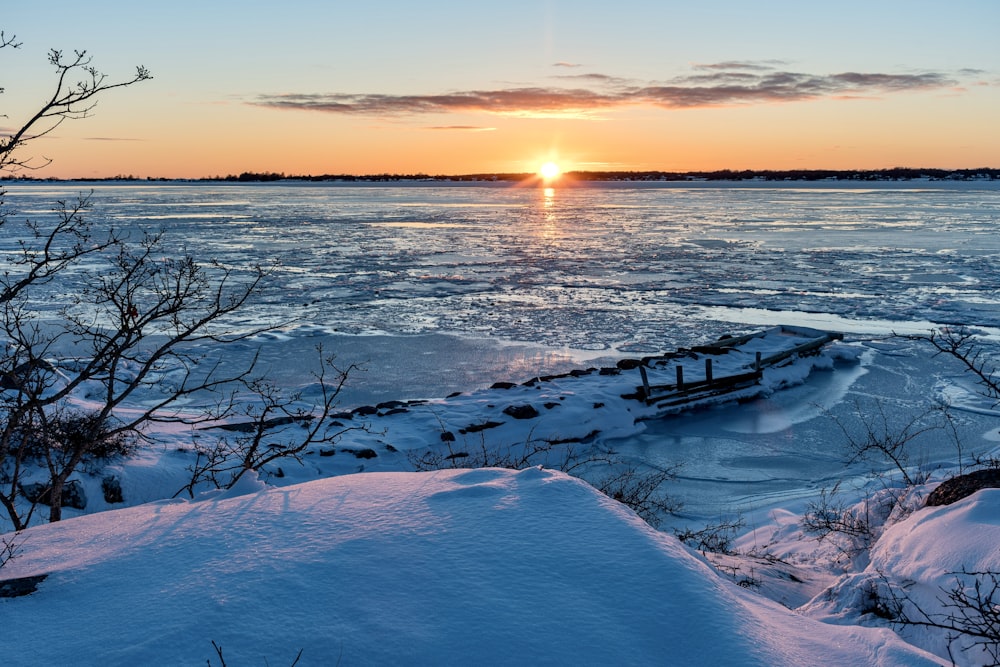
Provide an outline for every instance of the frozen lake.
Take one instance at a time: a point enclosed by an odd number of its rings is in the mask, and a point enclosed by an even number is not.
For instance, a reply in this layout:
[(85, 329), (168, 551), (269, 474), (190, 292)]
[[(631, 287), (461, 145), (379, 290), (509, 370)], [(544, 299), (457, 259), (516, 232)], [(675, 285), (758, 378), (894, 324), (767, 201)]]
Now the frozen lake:
[[(141, 226), (167, 233), (167, 247), (240, 269), (258, 262), (274, 267), (273, 279), (234, 327), (281, 324), (281, 330), (263, 339), (262, 359), (284, 385), (304, 382), (295, 362), (319, 342), (345, 362), (364, 362), (368, 371), (354, 377), (345, 395), (345, 404), (445, 395), (554, 372), (703, 343), (718, 336), (782, 323), (845, 331), (849, 340), (866, 341), (893, 333), (926, 333), (933, 325), (964, 324), (997, 334), (1000, 316), (1000, 183), (919, 182), (864, 184), (600, 184), (552, 189), (490, 185), (288, 183), (264, 184), (198, 184), (10, 183), (6, 205), (20, 217), (45, 218), (54, 201), (93, 191), (92, 220), (119, 228)], [(786, 501), (844, 476), (843, 453), (829, 443), (840, 437), (830, 415), (846, 420), (867, 397), (914, 409), (953, 393), (963, 380), (947, 359), (931, 359), (909, 342), (872, 343), (861, 364), (818, 375), (807, 384), (767, 400), (659, 421), (638, 437), (613, 445), (625, 454), (658, 464), (685, 463), (680, 485), (695, 516)], [(962, 412), (962, 433), (981, 449), (990, 445), (997, 420), (989, 405)], [(72, 292), (72, 285), (59, 284), (39, 308), (53, 312)], [(953, 446), (943, 441), (928, 444), (927, 463), (954, 458)], [(13, 224), (0, 234), (0, 250), (10, 250), (17, 239)]]
[(55, 201), (94, 190), (93, 219), (118, 227), (138, 224), (167, 231), (171, 246), (237, 267), (255, 261), (279, 267), (255, 314), (261, 319), (315, 324), (343, 333), (442, 333), (526, 343), (577, 353), (625, 353), (657, 351), (738, 327), (791, 318), (864, 330), (868, 320), (1000, 326), (1000, 183), (909, 182), (850, 187), (839, 185), (596, 184), (560, 189), (420, 184), (381, 185), (313, 184), (10, 184), (9, 205), (26, 215), (44, 215)]

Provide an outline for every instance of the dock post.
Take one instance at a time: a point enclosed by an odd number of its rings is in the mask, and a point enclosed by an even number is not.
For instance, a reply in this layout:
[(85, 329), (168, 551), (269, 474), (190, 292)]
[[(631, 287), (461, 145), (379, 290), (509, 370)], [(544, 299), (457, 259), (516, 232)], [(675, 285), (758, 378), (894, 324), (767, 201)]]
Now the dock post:
[(712, 358), (705, 358), (705, 371), (706, 379), (707, 383), (711, 384), (713, 380), (713, 375)]
[(640, 364), (639, 368), (644, 390), (644, 397), (647, 402), (650, 398), (650, 387), (645, 366), (644, 364)]
[(683, 389), (683, 384), (684, 382), (683, 377), (683, 368), (680, 364), (676, 368), (677, 386), (677, 390), (680, 391)]
[(755, 367), (754, 367), (756, 371), (760, 371), (762, 366), (761, 359), (761, 352), (757, 350), (756, 354)]

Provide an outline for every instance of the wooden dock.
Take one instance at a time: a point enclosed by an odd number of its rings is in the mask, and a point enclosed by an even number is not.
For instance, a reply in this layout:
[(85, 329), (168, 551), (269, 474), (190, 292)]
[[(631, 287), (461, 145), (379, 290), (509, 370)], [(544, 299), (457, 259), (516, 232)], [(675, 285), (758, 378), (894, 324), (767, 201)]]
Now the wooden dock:
[(842, 334), (801, 327), (779, 326), (742, 336), (724, 337), (712, 343), (657, 357), (644, 358), (639, 368), (643, 385), (637, 391), (646, 404), (664, 410), (734, 393), (760, 384), (766, 369), (779, 367), (799, 357), (818, 354), (822, 347), (829, 343), (844, 338)]

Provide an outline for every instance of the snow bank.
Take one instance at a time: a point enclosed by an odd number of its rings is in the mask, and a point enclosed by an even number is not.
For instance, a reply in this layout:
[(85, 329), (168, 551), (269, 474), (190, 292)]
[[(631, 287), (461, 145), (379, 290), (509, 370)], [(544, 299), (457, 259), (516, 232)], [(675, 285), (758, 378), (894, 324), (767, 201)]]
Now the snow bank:
[(4, 578), (50, 574), (33, 595), (0, 600), (5, 664), (202, 664), (214, 655), (211, 640), (222, 646), (228, 664), (288, 664), (302, 648), (301, 664), (466, 664), (907, 665), (940, 664), (884, 630), (826, 625), (804, 617), (726, 582), (674, 538), (652, 529), (631, 512), (580, 481), (557, 472), (534, 468), (518, 472), (493, 469), (351, 475), (261, 491), (194, 502), (166, 501), (39, 526), (22, 534), (23, 554), (3, 567)]
[[(973, 573), (1000, 572), (1000, 489), (984, 489), (951, 505), (920, 509), (903, 520), (888, 526), (870, 551), (870, 564), (863, 571), (845, 576), (827, 591), (803, 607), (802, 611), (815, 618), (836, 623), (885, 623), (871, 614), (877, 604), (894, 605), (892, 591), (907, 615), (916, 620), (924, 620), (913, 603), (939, 623), (957, 608), (948, 609), (948, 593), (959, 585), (972, 594)], [(949, 635), (946, 631), (922, 626), (901, 627), (900, 634), (912, 643), (938, 655), (948, 656)], [(951, 653), (959, 666), (987, 664), (992, 658), (970, 645), (970, 638), (964, 637), (953, 642)], [(987, 577), (983, 593), (989, 595), (992, 584)]]

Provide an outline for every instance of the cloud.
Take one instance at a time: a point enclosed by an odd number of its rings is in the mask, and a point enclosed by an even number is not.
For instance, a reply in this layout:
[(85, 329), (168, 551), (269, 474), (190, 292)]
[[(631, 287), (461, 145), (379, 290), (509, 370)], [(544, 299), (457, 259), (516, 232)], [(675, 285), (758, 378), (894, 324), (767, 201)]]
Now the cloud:
[(595, 114), (617, 108), (641, 106), (669, 109), (684, 109), (789, 102), (826, 98), (869, 98), (912, 91), (953, 88), (971, 71), (952, 74), (940, 72), (905, 73), (851, 72), (812, 74), (780, 69), (781, 61), (729, 61), (720, 63), (694, 65), (690, 73), (661, 82), (640, 83), (604, 74), (567, 75), (555, 78), (573, 81), (574, 87), (517, 86), (434, 94), (400, 95), (381, 93), (343, 93), (263, 95), (249, 103), (269, 108), (371, 116), (394, 116), (459, 113), (484, 113), (533, 117), (567, 116), (593, 118)]
[(475, 132), (490, 131), (494, 131), (498, 128), (483, 126), (459, 125), (449, 125), (445, 126), (430, 126), (423, 129), (435, 130), (456, 131), (470, 131)]
[(556, 75), (551, 78), (562, 80), (570, 80), (580, 82), (588, 82), (601, 85), (610, 86), (623, 86), (633, 82), (628, 79), (599, 73), (587, 73), (583, 74), (570, 74)]
[(775, 66), (788, 64), (784, 61), (778, 60), (765, 60), (763, 61), (727, 61), (716, 63), (696, 63), (691, 66), (696, 69), (717, 70), (741, 70), (762, 71), (774, 69)]
[(577, 68), (581, 66), (581, 64), (564, 61), (559, 61), (554, 63), (553, 62), (553, 67)]
[(556, 89), (528, 87), (491, 90), (477, 90), (435, 95), (340, 94), (292, 94), (261, 97), (255, 105), (283, 109), (297, 109), (361, 115), (390, 115), (461, 112), (487, 112), (500, 114), (553, 113), (579, 111), (616, 105), (613, 96), (585, 89)]

